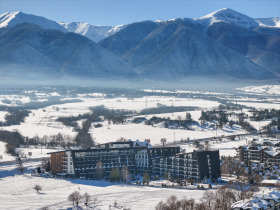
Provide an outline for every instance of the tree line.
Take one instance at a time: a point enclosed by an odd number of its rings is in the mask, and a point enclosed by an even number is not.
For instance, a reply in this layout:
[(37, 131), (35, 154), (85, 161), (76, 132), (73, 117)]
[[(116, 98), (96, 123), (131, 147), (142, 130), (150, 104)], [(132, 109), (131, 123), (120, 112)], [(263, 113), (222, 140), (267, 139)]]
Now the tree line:
[(173, 195), (169, 197), (166, 201), (160, 201), (155, 208), (155, 210), (213, 210), (225, 210), (230, 209), (232, 204), (240, 200), (248, 199), (252, 197), (253, 193), (258, 190), (256, 187), (252, 188), (245, 184), (240, 182), (229, 182), (216, 191), (206, 190), (204, 193), (202, 198), (200, 202), (198, 202), (191, 198), (190, 199), (186, 198), (179, 199)]
[(24, 109), (17, 108), (11, 107), (6, 110), (9, 112), (5, 115), (4, 119), (5, 119), (4, 121), (0, 121), (0, 126), (5, 126), (18, 125), (22, 122), (24, 122), (25, 117), (27, 117), (31, 111)]

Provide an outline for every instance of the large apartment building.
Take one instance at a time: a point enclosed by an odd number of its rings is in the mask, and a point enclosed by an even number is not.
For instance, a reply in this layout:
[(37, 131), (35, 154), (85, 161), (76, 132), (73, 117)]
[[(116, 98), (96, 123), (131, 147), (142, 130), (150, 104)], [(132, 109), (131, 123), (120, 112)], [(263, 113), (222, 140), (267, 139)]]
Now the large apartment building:
[(152, 147), (148, 142), (131, 141), (127, 142), (114, 142), (98, 145), (92, 149), (84, 150), (70, 150), (50, 153), (51, 155), (51, 173), (72, 177), (93, 179), (97, 178), (101, 171), (104, 177), (109, 177), (113, 168), (118, 168), (121, 170), (124, 168), (132, 175), (147, 173), (161, 176), (166, 172), (175, 177), (196, 179), (195, 180), (206, 178), (204, 177), (217, 179), (216, 178), (220, 177), (220, 170), (219, 151), (195, 151), (188, 153), (180, 153), (180, 147)]

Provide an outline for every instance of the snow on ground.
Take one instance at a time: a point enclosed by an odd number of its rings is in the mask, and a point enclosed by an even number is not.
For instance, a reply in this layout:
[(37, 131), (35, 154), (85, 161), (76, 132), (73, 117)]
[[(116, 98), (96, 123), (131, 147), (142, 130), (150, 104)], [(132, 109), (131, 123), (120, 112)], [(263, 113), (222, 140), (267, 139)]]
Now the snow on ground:
[(240, 88), (236, 88), (239, 90), (241, 90), (247, 93), (264, 94), (276, 95), (280, 95), (280, 85), (264, 85), (262, 86), (248, 86)]
[(2, 157), (2, 159), (0, 159), (0, 162), (5, 161), (10, 161), (15, 159), (16, 158), (10, 155), (5, 153), (6, 147), (6, 143), (1, 141), (0, 142), (0, 154)]
[[(65, 126), (61, 123), (56, 121), (57, 117), (76, 116), (80, 114), (84, 114), (90, 112), (89, 107), (103, 105), (111, 109), (126, 109), (139, 111), (146, 108), (150, 108), (157, 107), (158, 103), (168, 106), (197, 106), (206, 109), (210, 109), (219, 105), (219, 103), (215, 101), (202, 100), (198, 99), (186, 98), (162, 97), (156, 97), (146, 97), (133, 99), (121, 98), (105, 99), (107, 98), (80, 98), (84, 102), (70, 103), (50, 106), (32, 111), (29, 116), (25, 118), (25, 122), (19, 125), (15, 125), (6, 127), (1, 127), (0, 129), (8, 130), (10, 131), (14, 130), (18, 130), (23, 136), (33, 137), (37, 135), (41, 137), (45, 135), (52, 135), (56, 134), (61, 133), (73, 136), (77, 133), (73, 132), (72, 128)], [(95, 95), (99, 97), (99, 94)]]
[(231, 95), (227, 93), (209, 92), (195, 91), (177, 90), (171, 91), (166, 90), (150, 89), (143, 89), (141, 90), (145, 92), (158, 93), (180, 93), (193, 94), (197, 94), (212, 95)]
[(0, 105), (13, 105), (13, 106), (17, 104), (17, 103), (22, 104), (22, 103), (26, 103), (30, 102), (30, 97), (22, 95), (0, 95)]
[(261, 121), (249, 121), (249, 122), (254, 128), (258, 130), (262, 129), (262, 127), (266, 126), (272, 121), (270, 120), (265, 120)]
[(23, 136), (33, 137), (37, 135), (41, 137), (45, 135), (51, 135), (61, 133), (74, 136), (77, 133), (72, 131), (72, 128), (65, 126), (61, 123), (56, 121), (57, 117), (75, 116), (89, 112), (88, 108), (86, 108), (73, 105), (72, 107), (68, 107), (66, 108), (61, 105), (55, 106), (50, 106), (40, 109), (34, 110), (30, 113), (28, 117), (25, 118), (25, 122), (18, 125), (9, 126), (5, 127), (1, 127), (0, 129), (7, 130), (18, 130)]
[(168, 142), (173, 142), (175, 135), (175, 140), (179, 140), (183, 139), (185, 140), (188, 138), (192, 139), (205, 138), (224, 135), (228, 135), (241, 134), (246, 133), (237, 126), (233, 126), (233, 129), (226, 127), (223, 129), (217, 130), (217, 132), (211, 128), (206, 128), (197, 126), (193, 126), (194, 131), (192, 130), (175, 129), (171, 129), (160, 127), (155, 127), (147, 125), (141, 124), (134, 124), (110, 125), (108, 130), (108, 122), (103, 123), (103, 127), (97, 128), (92, 127), (90, 130), (91, 135), (95, 139), (97, 143), (103, 143), (115, 141), (121, 137), (134, 140), (138, 139), (142, 141), (146, 139), (150, 139), (152, 145), (156, 144), (160, 144), (161, 138), (166, 138)]
[[(17, 148), (16, 151), (17, 153), (22, 154), (22, 155), (27, 157), (28, 158), (39, 158), (50, 157), (50, 155), (46, 153), (53, 152), (60, 150), (64, 150), (62, 149), (48, 149), (42, 148), (42, 151), (41, 148), (37, 148), (31, 147), (33, 148)], [(11, 156), (11, 155), (5, 153), (6, 146), (5, 148), (6, 143), (1, 141), (0, 142), (0, 154), (2, 157), (2, 159), (0, 159), (0, 162), (11, 161), (15, 160), (15, 156)], [(32, 156), (28, 156), (29, 151), (30, 152), (32, 152)], [(1, 170), (0, 172), (1, 174)]]
[(272, 109), (272, 108), (276, 109), (280, 109), (280, 103), (264, 103), (248, 102), (239, 102), (239, 101), (236, 103), (243, 105), (251, 107), (255, 107), (257, 109)]
[(5, 115), (9, 112), (4, 111), (0, 111), (0, 121), (4, 122), (5, 120)]
[[(63, 150), (65, 149), (49, 149), (41, 148), (43, 149), (39, 148), (18, 148), (17, 147), (16, 152), (23, 155), (24, 156), (32, 158), (39, 158), (50, 157), (49, 153), (48, 155), (47, 153), (59, 151)], [(30, 152), (32, 152), (32, 155), (30, 156), (28, 156), (29, 151)]]
[(178, 112), (170, 113), (159, 114), (143, 115), (135, 116), (138, 117), (144, 117), (148, 119), (152, 118), (154, 116), (162, 118), (168, 118), (168, 116), (171, 120), (175, 120), (179, 118), (177, 117), (181, 117), (181, 119), (185, 119), (186, 118), (186, 114), (187, 112), (190, 113), (193, 120), (199, 122), (199, 119), (201, 115), (201, 111), (186, 111), (182, 112)]
[(124, 98), (119, 97), (119, 98), (108, 99), (96, 98), (80, 98), (85, 102), (75, 103), (75, 104), (79, 106), (88, 106), (86, 107), (102, 105), (110, 109), (125, 109), (139, 111), (146, 108), (151, 108), (158, 107), (157, 105), (158, 103), (167, 106), (195, 106), (203, 108), (209, 108), (218, 107), (220, 103), (213, 101), (199, 99), (187, 98), (164, 97), (160, 96), (148, 96), (150, 97), (145, 97), (132, 99)]
[[(185, 197), (189, 199), (192, 198), (199, 201), (202, 197), (205, 190), (187, 189), (177, 189), (165, 188), (142, 186), (128, 185), (117, 183), (104, 182), (100, 181), (82, 180), (77, 179), (73, 180), (51, 178), (33, 177), (27, 173), (24, 175), (12, 175), (16, 172), (15, 165), (0, 165), (0, 181), (1, 185), (0, 192), (0, 206), (4, 209), (16, 209), (20, 210), (33, 209), (39, 209), (47, 206), (49, 210), (56, 209), (68, 209), (72, 207), (72, 205), (67, 199), (70, 194), (75, 191), (79, 191), (81, 194), (88, 193), (97, 198), (95, 206), (91, 201), (90, 205), (96, 207), (93, 209), (109, 209), (109, 205), (113, 206), (115, 201), (117, 201), (119, 208), (120, 206), (138, 210), (147, 210), (154, 209), (158, 202), (165, 199), (171, 195), (175, 195), (179, 198)], [(33, 163), (24, 163), (25, 168), (27, 166), (29, 172), (41, 163), (39, 162), (35, 162)], [(38, 194), (33, 188), (37, 183), (44, 189)], [(81, 207), (85, 207), (82, 203)]]
[[(211, 141), (210, 144), (212, 150), (219, 150), (220, 156), (229, 156), (233, 157), (237, 155), (236, 150), (234, 150), (240, 146), (248, 145), (246, 144), (249, 142), (249, 138), (247, 137), (241, 137), (240, 141), (237, 137), (234, 141), (228, 140), (223, 140), (222, 142), (218, 141)], [(181, 148), (186, 150), (186, 152), (191, 152), (196, 149), (193, 144), (185, 144), (181, 145)], [(202, 142), (201, 144), (203, 144)]]
[(4, 127), (1, 127), (0, 129), (4, 130), (15, 131), (19, 131), (23, 136), (32, 137), (36, 136), (37, 134), (39, 137), (43, 137), (45, 135), (49, 136), (50, 135), (59, 134), (57, 133), (65, 134), (73, 136), (77, 133), (72, 131), (72, 128), (68, 127), (65, 126), (57, 122), (49, 122), (49, 124), (40, 124), (29, 122), (25, 122), (20, 125), (16, 125)]

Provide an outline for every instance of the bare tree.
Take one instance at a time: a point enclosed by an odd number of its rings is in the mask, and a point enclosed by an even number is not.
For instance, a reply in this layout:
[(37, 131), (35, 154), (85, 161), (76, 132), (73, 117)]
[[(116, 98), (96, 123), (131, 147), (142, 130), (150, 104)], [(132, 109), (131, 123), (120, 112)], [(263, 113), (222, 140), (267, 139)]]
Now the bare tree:
[(234, 172), (234, 167), (235, 169), (234, 163), (231, 158), (232, 157), (227, 157), (222, 163), (221, 170), (222, 174), (227, 174), (231, 177)]
[(83, 197), (82, 196), (78, 191), (76, 191), (72, 193), (68, 196), (68, 201), (73, 202), (73, 206), (75, 203), (78, 207), (79, 203)]
[(40, 190), (41, 192), (42, 188), (40, 185), (36, 184), (33, 188), (34, 189), (37, 191), (38, 194)]
[(85, 205), (88, 206), (89, 200), (90, 202), (91, 196), (87, 193), (86, 192), (83, 196), (83, 197), (85, 201)]
[(17, 170), (22, 174), (24, 174), (25, 168), (23, 165), (22, 161), (19, 157), (18, 162)]
[(101, 160), (97, 162), (96, 167), (96, 174), (95, 174), (97, 179), (99, 179), (103, 178), (104, 172), (103, 164), (102, 164)]
[(193, 143), (193, 145), (197, 148), (198, 148), (202, 145), (200, 145), (200, 141), (199, 140), (195, 140)]
[(215, 196), (213, 192), (209, 191), (205, 191), (202, 198), (204, 200), (206, 200), (207, 209), (211, 210), (212, 208), (212, 203), (214, 200)]
[(127, 142), (129, 140), (125, 139), (127, 138), (121, 137), (118, 139), (117, 138), (117, 142)]
[(97, 199), (98, 201), (97, 197), (93, 197), (93, 203), (96, 204)]
[(204, 144), (203, 148), (206, 152), (207, 151), (211, 150), (211, 146), (209, 142), (210, 141), (205, 141)]
[(122, 178), (124, 182), (127, 182), (129, 180), (130, 176), (130, 174), (127, 166), (124, 166), (121, 171)]

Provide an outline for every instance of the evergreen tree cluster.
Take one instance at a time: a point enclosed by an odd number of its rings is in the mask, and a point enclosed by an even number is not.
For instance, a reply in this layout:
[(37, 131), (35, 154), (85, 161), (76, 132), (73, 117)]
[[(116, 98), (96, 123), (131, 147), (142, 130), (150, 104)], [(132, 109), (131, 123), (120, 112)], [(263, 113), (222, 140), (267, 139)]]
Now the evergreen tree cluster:
[(204, 124), (209, 121), (214, 121), (218, 122), (218, 126), (221, 128), (226, 124), (229, 122), (227, 113), (221, 110), (204, 111), (202, 109), (201, 116), (199, 119), (201, 122), (201, 124)]
[(256, 121), (260, 121), (269, 119), (280, 118), (280, 110), (270, 109), (272, 110), (265, 109), (264, 110), (256, 111), (258, 110), (252, 111), (253, 113), (251, 117), (249, 118), (252, 120)]

